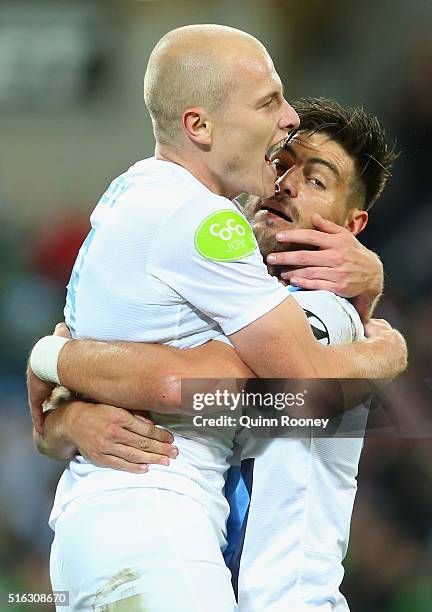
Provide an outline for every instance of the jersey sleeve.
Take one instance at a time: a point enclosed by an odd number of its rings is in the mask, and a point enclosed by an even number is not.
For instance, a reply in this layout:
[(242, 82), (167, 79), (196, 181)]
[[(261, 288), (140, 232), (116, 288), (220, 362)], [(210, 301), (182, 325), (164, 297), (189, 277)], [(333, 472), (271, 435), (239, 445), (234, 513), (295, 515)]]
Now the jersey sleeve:
[(154, 238), (149, 263), (149, 272), (156, 281), (159, 287), (164, 284), (207, 316), (218, 322), (226, 335), (232, 334), (266, 314), (287, 298), (287, 292), (276, 279), (268, 274), (250, 225), (231, 201), (215, 195), (196, 198), (179, 206), (159, 228)]
[(363, 327), (359, 316), (355, 309), (347, 300), (327, 291), (318, 290), (316, 291), (300, 291), (293, 293), (293, 297), (302, 307), (308, 319), (309, 323), (316, 338), (324, 345), (333, 344), (350, 343), (364, 338)]
[(360, 341), (365, 339), (364, 327), (360, 317), (357, 311), (350, 301), (344, 298), (337, 296), (335, 297), (341, 304), (345, 312), (351, 323), (352, 335), (352, 341)]

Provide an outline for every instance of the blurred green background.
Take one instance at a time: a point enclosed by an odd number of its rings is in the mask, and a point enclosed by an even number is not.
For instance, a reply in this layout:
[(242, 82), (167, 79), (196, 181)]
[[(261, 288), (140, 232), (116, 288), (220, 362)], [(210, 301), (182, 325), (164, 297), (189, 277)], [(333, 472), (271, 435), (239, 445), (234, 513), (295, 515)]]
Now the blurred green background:
[[(88, 215), (111, 180), (138, 159), (153, 154), (151, 126), (142, 101), (142, 79), (149, 52), (164, 32), (187, 23), (219, 23), (241, 28), (259, 37), (269, 49), (290, 100), (303, 96), (329, 96), (344, 104), (363, 105), (380, 116), (390, 137), (396, 137), (401, 154), (386, 191), (373, 210), (363, 241), (381, 255), (386, 268), (386, 291), (379, 313), (405, 333), (410, 346), (410, 372), (421, 379), (431, 379), (432, 331), (432, 213), (430, 140), (432, 135), (432, 3), (427, 0), (359, 2), (336, 0), (247, 1), (101, 0), (0, 0), (0, 413), (0, 591), (49, 591), (48, 558), (51, 533), (46, 524), (61, 465), (36, 455), (32, 445), (23, 378), (26, 359), (33, 342), (48, 332), (61, 317), (66, 285), (77, 250), (89, 227)], [(432, 447), (430, 438), (367, 439), (361, 463), (360, 479), (343, 590), (354, 612), (429, 612), (432, 608)], [(415, 393), (408, 389), (400, 399), (400, 410), (412, 413), (430, 408), (420, 405)]]

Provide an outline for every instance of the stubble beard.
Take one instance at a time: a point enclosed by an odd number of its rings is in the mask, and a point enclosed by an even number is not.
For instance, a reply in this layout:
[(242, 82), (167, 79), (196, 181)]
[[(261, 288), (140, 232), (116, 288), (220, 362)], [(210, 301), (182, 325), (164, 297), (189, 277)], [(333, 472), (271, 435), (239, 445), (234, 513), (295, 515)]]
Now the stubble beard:
[[(266, 264), (266, 257), (271, 253), (305, 250), (316, 250), (316, 247), (294, 243), (282, 243), (276, 239), (276, 234), (280, 231), (289, 231), (292, 229), (313, 229), (313, 224), (301, 218), (298, 212), (294, 207), (290, 207), (290, 214), (293, 220), (292, 224), (289, 228), (279, 223), (273, 219), (265, 219), (254, 225), (253, 220), (256, 213), (260, 210), (261, 200), (250, 195), (245, 204), (245, 213), (252, 225), (260, 251)], [(267, 264), (268, 272), (273, 276), (279, 278), (281, 272), (295, 269), (295, 266), (278, 266)], [(280, 202), (284, 203), (284, 198), (277, 198)], [(285, 198), (286, 205), (288, 203)]]

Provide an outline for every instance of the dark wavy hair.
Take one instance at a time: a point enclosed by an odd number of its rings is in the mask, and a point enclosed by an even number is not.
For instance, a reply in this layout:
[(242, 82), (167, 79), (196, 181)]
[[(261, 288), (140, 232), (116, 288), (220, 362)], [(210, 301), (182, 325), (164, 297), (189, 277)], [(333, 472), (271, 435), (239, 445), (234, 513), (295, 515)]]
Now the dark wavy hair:
[(295, 101), (291, 104), (300, 117), (300, 132), (313, 133), (319, 132), (327, 135), (341, 146), (354, 161), (357, 184), (360, 188), (364, 209), (369, 210), (380, 196), (390, 175), (390, 170), (398, 154), (395, 149), (395, 142), (387, 144), (385, 132), (379, 122), (377, 117), (367, 113), (362, 107), (344, 107), (332, 99), (320, 98), (303, 98)]

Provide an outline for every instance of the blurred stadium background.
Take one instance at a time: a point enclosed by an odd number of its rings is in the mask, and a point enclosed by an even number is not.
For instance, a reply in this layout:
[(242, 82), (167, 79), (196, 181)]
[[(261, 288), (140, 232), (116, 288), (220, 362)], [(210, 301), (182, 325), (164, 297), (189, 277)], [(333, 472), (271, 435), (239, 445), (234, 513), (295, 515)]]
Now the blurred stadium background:
[[(259, 37), (267, 46), (284, 81), (288, 99), (311, 95), (331, 96), (345, 104), (361, 104), (381, 117), (389, 135), (397, 138), (401, 154), (385, 194), (373, 210), (364, 241), (382, 255), (386, 270), (386, 294), (379, 312), (406, 333), (410, 347), (410, 370), (416, 377), (430, 379), (432, 347), (432, 214), (430, 141), (432, 136), (432, 4), (428, 0), (359, 2), (338, 0), (177, 1), (87, 0), (0, 0), (0, 413), (0, 592), (48, 591), (48, 557), (51, 534), (46, 525), (56, 481), (63, 466), (39, 456), (33, 451), (23, 376), (28, 351), (35, 340), (48, 332), (61, 317), (65, 288), (75, 254), (88, 229), (88, 215), (111, 179), (137, 159), (152, 155), (152, 130), (142, 102), (142, 79), (148, 53), (163, 33), (181, 24), (213, 22), (240, 27)], [(343, 588), (354, 612), (429, 612), (432, 608), (432, 447), (430, 437), (369, 439), (362, 458), (359, 489)], [(415, 414), (420, 408), (414, 391), (407, 389), (400, 397), (400, 410)]]

